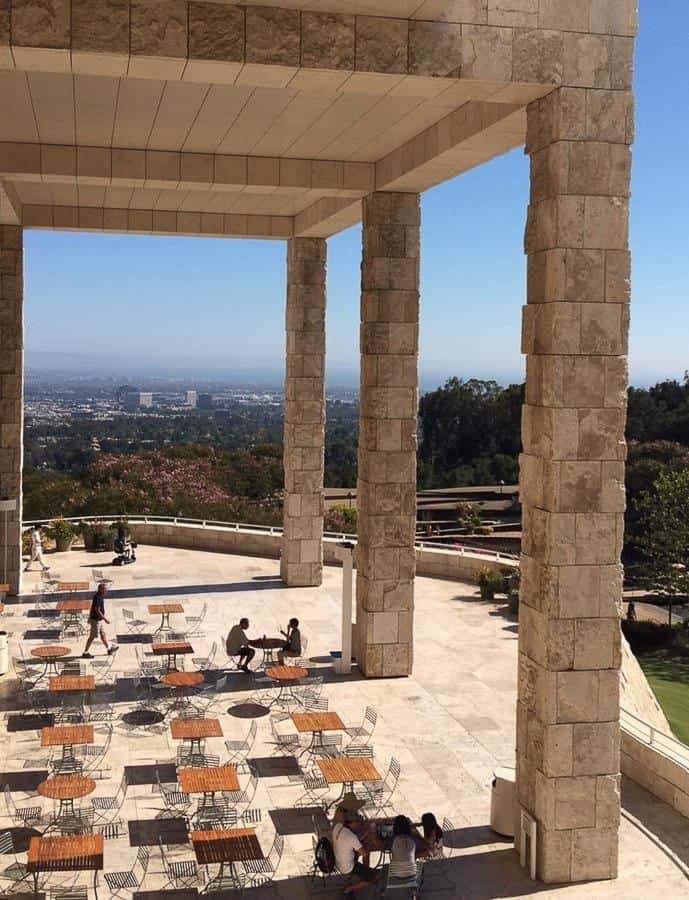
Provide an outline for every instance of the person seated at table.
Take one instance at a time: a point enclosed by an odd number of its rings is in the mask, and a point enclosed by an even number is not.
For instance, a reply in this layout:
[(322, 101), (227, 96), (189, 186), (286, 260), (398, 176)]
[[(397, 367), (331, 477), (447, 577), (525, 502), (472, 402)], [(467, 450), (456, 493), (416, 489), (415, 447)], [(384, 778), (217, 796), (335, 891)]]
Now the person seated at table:
[(369, 866), (369, 854), (356, 834), (347, 826), (348, 811), (339, 805), (334, 816), (332, 834), (333, 849), (337, 870), (344, 875), (352, 875), (352, 880), (344, 889), (345, 894), (360, 890), (369, 886), (377, 880), (378, 874)]
[(435, 815), (430, 812), (422, 814), (421, 821), (421, 825), (423, 832), (423, 837), (425, 845), (424, 856), (435, 859), (443, 858), (443, 832), (436, 819)]
[[(411, 820), (403, 815), (397, 815), (393, 822), (393, 839), (391, 849), (391, 866), (394, 866), (394, 878), (404, 879), (416, 876), (417, 871), (416, 864), (416, 856), (417, 842), (414, 837)], [(417, 894), (414, 890), (411, 895), (411, 900), (416, 900)]]
[(251, 646), (246, 632), (250, 624), (248, 618), (243, 617), (238, 624), (233, 626), (227, 636), (226, 641), (226, 652), (229, 657), (238, 657), (238, 667), (247, 673), (249, 670), (249, 664), (255, 656), (255, 651)]
[(279, 665), (284, 665), (285, 657), (296, 658), (300, 657), (302, 652), (301, 640), (301, 636), (299, 628), (299, 621), (296, 617), (289, 620), (287, 631), (280, 630), (280, 632), (286, 639), (284, 643), (283, 649), (278, 652), (278, 659)]

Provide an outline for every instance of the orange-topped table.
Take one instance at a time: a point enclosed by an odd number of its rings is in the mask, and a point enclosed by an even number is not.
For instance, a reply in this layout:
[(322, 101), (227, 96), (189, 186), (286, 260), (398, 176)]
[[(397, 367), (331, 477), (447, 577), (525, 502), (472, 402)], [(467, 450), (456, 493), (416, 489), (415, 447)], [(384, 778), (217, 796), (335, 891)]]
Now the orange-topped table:
[(294, 693), (293, 688), (297, 682), (308, 676), (308, 669), (298, 666), (289, 666), (284, 665), (268, 667), (265, 671), (266, 676), (278, 682), (279, 688), (277, 696), (271, 701), (270, 706), (277, 704), (288, 704), (290, 701), (301, 702), (300, 698)]
[(97, 871), (103, 869), (104, 838), (102, 834), (81, 834), (76, 835), (43, 837), (31, 837), (27, 857), (27, 869), (34, 877), (34, 893), (38, 894), (38, 881), (40, 872), (94, 871), (94, 895), (96, 891)]
[(57, 602), (56, 607), (57, 611), (62, 612), (82, 612), (90, 609), (91, 603), (88, 599), (64, 599)]
[(198, 863), (202, 865), (219, 864), (220, 868), (217, 876), (207, 885), (206, 890), (213, 887), (223, 888), (224, 865), (229, 864), (230, 880), (235, 887), (242, 888), (243, 884), (235, 869), (235, 863), (263, 859), (264, 855), (254, 829), (249, 828), (202, 831), (192, 831), (190, 837)]
[(176, 659), (178, 655), (188, 655), (194, 652), (192, 645), (187, 641), (166, 641), (162, 642), (155, 642), (151, 644), (152, 653), (157, 656), (168, 656), (166, 671), (169, 672), (177, 669)]
[(83, 591), (88, 591), (90, 586), (88, 581), (58, 581), (56, 587), (57, 592), (72, 593)]
[(155, 615), (161, 614), (161, 622), (159, 626), (153, 633), (155, 635), (166, 630), (171, 630), (170, 621), (170, 614), (179, 614), (184, 612), (184, 606), (178, 602), (163, 603), (148, 604), (148, 614)]
[(74, 800), (85, 797), (96, 789), (96, 780), (80, 775), (58, 775), (41, 782), (37, 787), (38, 793), (42, 796), (59, 801), (59, 809), (54, 821), (57, 824), (65, 818), (75, 816)]
[(91, 675), (61, 675), (59, 676), (52, 676), (49, 680), (49, 691), (54, 692), (89, 691), (95, 690), (95, 676)]
[(177, 719), (170, 721), (171, 736), (176, 740), (188, 741), (190, 745), (189, 757), (194, 758), (195, 754), (202, 757), (202, 742), (207, 738), (224, 736), (219, 719)]
[(70, 648), (59, 645), (42, 645), (32, 649), (31, 655), (43, 661), (44, 665), (43, 671), (40, 677), (45, 677), (51, 672), (58, 674), (58, 668), (57, 666), (58, 660), (71, 654)]
[(338, 758), (318, 759), (317, 763), (326, 781), (330, 785), (342, 784), (341, 794), (330, 805), (337, 803), (347, 793), (353, 792), (354, 783), (381, 781), (381, 776), (370, 758), (364, 757), (336, 757)]
[(232, 765), (225, 765), (216, 767), (187, 767), (178, 769), (178, 777), (182, 789), (186, 794), (200, 793), (212, 797), (216, 791), (236, 791), (240, 789), (236, 766)]
[(160, 678), (161, 682), (175, 689), (177, 695), (170, 709), (178, 709), (187, 706), (193, 706), (189, 697), (189, 693), (204, 682), (204, 677), (202, 673), (197, 671), (169, 671)]
[(88, 611), (91, 605), (91, 601), (87, 599), (65, 599), (59, 601), (56, 605), (57, 611), (61, 613), (63, 624), (62, 626), (63, 634), (73, 630), (79, 635), (85, 633), (85, 627), (82, 620), (82, 613)]
[(323, 732), (328, 731), (341, 731), (346, 728), (337, 712), (309, 713), (292, 712), (290, 717), (298, 733), (306, 733), (311, 732), (312, 736), (311, 743), (302, 752), (311, 752), (316, 753), (324, 749)]
[(94, 729), (92, 725), (61, 725), (41, 728), (41, 748), (61, 746), (63, 759), (73, 757), (73, 747), (77, 745), (86, 745), (94, 742)]

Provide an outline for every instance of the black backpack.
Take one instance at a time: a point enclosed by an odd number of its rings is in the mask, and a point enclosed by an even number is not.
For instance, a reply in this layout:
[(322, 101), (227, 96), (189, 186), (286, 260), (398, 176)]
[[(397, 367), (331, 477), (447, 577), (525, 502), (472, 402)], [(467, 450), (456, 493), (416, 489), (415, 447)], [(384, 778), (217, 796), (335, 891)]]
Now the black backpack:
[(315, 853), (315, 864), (319, 871), (324, 874), (332, 874), (335, 870), (335, 858), (333, 846), (331, 840), (325, 836), (321, 836), (316, 844)]

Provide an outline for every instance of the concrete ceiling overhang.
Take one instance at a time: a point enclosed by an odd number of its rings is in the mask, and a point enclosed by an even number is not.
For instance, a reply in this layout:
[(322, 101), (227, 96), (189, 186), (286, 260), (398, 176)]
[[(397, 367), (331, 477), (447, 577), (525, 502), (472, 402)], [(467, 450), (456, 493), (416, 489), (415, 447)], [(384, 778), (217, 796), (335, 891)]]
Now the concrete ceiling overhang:
[(524, 142), (526, 104), (561, 85), (626, 90), (635, 23), (621, 0), (567, 7), (542, 0), (331, 0), (258, 3), (248, 6), (221, 0), (0, 0), (0, 221), (21, 220), (27, 227), (109, 229), (285, 238), (297, 234), (328, 236), (360, 219), (360, 198), (375, 188), (420, 192)]

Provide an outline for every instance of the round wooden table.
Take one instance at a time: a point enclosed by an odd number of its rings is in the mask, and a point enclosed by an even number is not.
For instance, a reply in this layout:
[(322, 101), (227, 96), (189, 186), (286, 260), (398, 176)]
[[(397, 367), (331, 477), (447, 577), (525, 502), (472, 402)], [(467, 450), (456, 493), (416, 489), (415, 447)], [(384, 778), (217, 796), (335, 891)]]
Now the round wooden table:
[(279, 690), (275, 699), (271, 702), (270, 706), (277, 704), (289, 703), (290, 700), (300, 703), (302, 702), (298, 696), (294, 694), (293, 689), (294, 685), (309, 675), (308, 669), (298, 666), (275, 666), (265, 669), (265, 675), (279, 683)]
[(285, 638), (280, 638), (262, 637), (264, 638), (249, 641), (249, 646), (263, 650), (263, 657), (261, 665), (265, 668), (269, 666), (275, 665), (274, 651), (282, 649), (285, 645)]
[(190, 692), (204, 682), (204, 677), (202, 673), (197, 671), (169, 671), (160, 678), (160, 681), (170, 687), (175, 689), (176, 693), (174, 701), (170, 707), (171, 710), (177, 709), (189, 706), (193, 706), (189, 696)]
[(87, 796), (95, 790), (96, 784), (94, 779), (80, 775), (59, 775), (47, 779), (39, 784), (37, 790), (40, 795), (50, 799), (59, 801), (59, 808), (53, 824), (58, 824), (63, 820), (70, 817), (75, 818), (74, 800)]
[(43, 671), (40, 677), (45, 677), (53, 672), (57, 676), (59, 673), (57, 666), (58, 660), (71, 654), (71, 649), (67, 647), (58, 645), (43, 645), (37, 647), (32, 650), (31, 655), (43, 661), (44, 665)]

